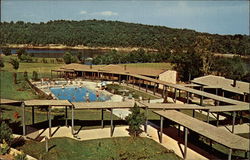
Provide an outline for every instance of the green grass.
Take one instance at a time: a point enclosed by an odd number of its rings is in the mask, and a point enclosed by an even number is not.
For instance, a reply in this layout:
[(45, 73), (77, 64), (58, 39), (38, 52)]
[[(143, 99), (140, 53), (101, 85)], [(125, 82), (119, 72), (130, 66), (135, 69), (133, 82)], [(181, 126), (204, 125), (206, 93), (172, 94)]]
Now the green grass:
[(29, 141), (23, 146), (20, 148), (26, 153), (36, 158), (42, 159), (57, 160), (69, 160), (67, 159), (76, 160), (146, 160), (144, 159), (151, 160), (165, 160), (167, 159), (176, 160), (180, 159), (173, 153), (157, 143), (157, 142), (147, 138), (137, 138), (133, 139), (129, 137), (121, 137), (119, 138), (113, 138), (90, 140), (82, 141), (78, 141), (68, 138), (53, 138), (49, 140), (49, 145), (51, 148), (47, 154), (45, 151), (45, 142), (40, 143), (36, 142)]
[[(2, 105), (0, 108), (2, 111), (2, 119), (10, 119), (10, 122), (20, 122), (21, 125), (22, 119), (22, 108), (18, 106)], [(97, 121), (101, 119), (101, 111), (99, 110), (80, 110), (76, 112), (75, 113), (75, 120), (82, 120), (84, 124), (84, 121), (94, 121), (96, 120), (96, 123), (99, 124), (101, 123)], [(35, 123), (43, 122), (48, 120), (47, 117), (47, 113), (46, 111), (42, 111), (37, 108), (35, 108)], [(27, 107), (26, 109), (25, 116), (25, 120), (27, 125), (31, 125), (32, 123), (32, 115), (31, 108)], [(64, 120), (64, 117), (65, 110), (63, 109), (57, 109), (53, 111), (51, 117), (52, 119), (56, 119), (56, 116), (60, 116), (63, 117), (61, 120)], [(104, 120), (110, 120), (110, 112), (106, 111), (104, 111)], [(16, 121), (14, 118), (14, 113), (17, 112), (18, 112), (19, 117)], [(68, 109), (68, 119), (71, 119), (71, 110)], [(75, 129), (79, 129), (81, 124), (75, 124)], [(96, 126), (93, 126), (87, 127), (85, 125), (83, 129), (90, 128), (96, 128)], [(114, 115), (113, 114), (113, 119), (115, 120), (119, 120), (119, 118)], [(47, 128), (48, 126), (44, 127)], [(108, 123), (107, 127), (109, 125)]]
[(139, 99), (140, 95), (143, 99), (157, 99), (159, 98), (150, 94), (148, 94), (144, 92), (133, 89), (129, 87), (123, 86), (121, 86), (117, 84), (108, 84), (107, 87), (108, 91), (110, 91), (114, 90), (115, 92), (115, 94), (122, 95), (123, 95), (123, 92), (118, 91), (121, 90), (128, 90), (128, 92), (125, 92), (125, 96), (128, 96), (130, 92), (132, 94), (133, 98), (138, 99)]
[(31, 90), (27, 83), (23, 79), (23, 74), (18, 74), (17, 78), (18, 80), (18, 84), (14, 84), (13, 79), (13, 73), (10, 72), (0, 71), (0, 97), (2, 98), (18, 100), (22, 100), (33, 99), (38, 98)]
[(40, 63), (42, 62), (36, 63), (30, 63), (20, 62), (19, 65), (19, 69), (15, 71), (10, 63), (8, 63), (10, 58), (18, 58), (14, 56), (3, 56), (5, 63), (4, 62), (5, 67), (2, 68), (2, 70), (12, 72), (23, 72), (27, 71), (30, 75), (34, 71), (38, 72), (39, 75), (40, 73), (40, 77), (45, 76), (47, 77), (50, 76), (50, 73), (52, 69), (56, 69), (59, 68), (65, 64), (49, 63)]

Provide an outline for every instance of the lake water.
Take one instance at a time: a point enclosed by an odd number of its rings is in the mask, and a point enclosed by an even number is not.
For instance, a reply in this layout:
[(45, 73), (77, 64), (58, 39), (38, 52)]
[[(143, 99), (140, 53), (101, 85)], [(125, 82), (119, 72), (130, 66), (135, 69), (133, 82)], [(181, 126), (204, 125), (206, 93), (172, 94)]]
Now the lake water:
[[(81, 53), (83, 56), (88, 57), (94, 57), (95, 55), (102, 54), (109, 52), (109, 50), (107, 49), (25, 49), (27, 53), (34, 57), (49, 58), (62, 58), (65, 52), (70, 52), (75, 54), (77, 53)], [(14, 48), (10, 50), (12, 54), (16, 54), (18, 49), (19, 48)], [(2, 53), (2, 51), (0, 48), (0, 53)]]
[(92, 103), (92, 101), (105, 101), (110, 99), (110, 97), (99, 93), (99, 97), (97, 97), (95, 92), (86, 88), (72, 87), (66, 87), (64, 88), (50, 88), (50, 90), (58, 99), (63, 100), (69, 100), (71, 102), (86, 102), (86, 95), (87, 91), (89, 95), (89, 99)]

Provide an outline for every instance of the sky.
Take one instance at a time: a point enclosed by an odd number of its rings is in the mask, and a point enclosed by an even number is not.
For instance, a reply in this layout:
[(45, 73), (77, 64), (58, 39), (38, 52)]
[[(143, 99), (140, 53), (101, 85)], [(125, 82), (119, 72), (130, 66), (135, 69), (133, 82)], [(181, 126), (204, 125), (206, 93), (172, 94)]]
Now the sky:
[(206, 32), (215, 34), (244, 34), (249, 35), (249, 0), (244, 0), (227, 1), (225, 0), (217, 1), (199, 0), (173, 1), (164, 0), (166, 1), (146, 0), (119, 0), (107, 1), (101, 0), (97, 1), (75, 0), (1, 0), (1, 21), (14, 22), (18, 21), (33, 22), (37, 23), (63, 19), (66, 20), (87, 20), (91, 19), (106, 20), (114, 20), (126, 22), (139, 23), (144, 24), (165, 26), (173, 28), (181, 28), (192, 29), (201, 32)]

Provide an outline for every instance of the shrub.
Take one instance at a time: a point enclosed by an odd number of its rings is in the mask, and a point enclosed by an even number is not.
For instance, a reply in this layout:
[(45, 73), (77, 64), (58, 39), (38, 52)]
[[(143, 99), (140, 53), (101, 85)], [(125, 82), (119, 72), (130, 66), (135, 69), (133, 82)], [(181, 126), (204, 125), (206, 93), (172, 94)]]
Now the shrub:
[(7, 154), (10, 148), (6, 141), (4, 140), (3, 139), (3, 144), (0, 144), (0, 155), (4, 155)]
[(3, 68), (4, 66), (4, 61), (0, 56), (0, 68)]
[(2, 48), (2, 53), (7, 56), (11, 55), (11, 49), (9, 48)]
[(25, 153), (21, 151), (21, 153), (16, 155), (14, 158), (16, 160), (27, 160), (27, 157)]
[(13, 66), (13, 69), (17, 70), (19, 67), (19, 61), (16, 59), (11, 58), (9, 63)]
[(33, 71), (32, 78), (32, 80), (36, 81), (39, 80), (38, 77), (38, 73), (35, 71)]
[(9, 145), (12, 140), (12, 131), (8, 125), (4, 122), (2, 121), (0, 125), (0, 143), (3, 143), (4, 141), (5, 140)]
[(143, 125), (144, 124), (146, 119), (144, 114), (142, 113), (140, 113), (140, 109), (136, 104), (134, 107), (130, 109), (131, 113), (126, 117), (126, 121), (127, 121), (129, 126), (128, 130), (130, 135), (134, 137), (135, 137), (139, 136), (142, 132), (141, 125)]
[(23, 77), (24, 75), (24, 79), (27, 80), (28, 79), (28, 75), (27, 71), (25, 71)]

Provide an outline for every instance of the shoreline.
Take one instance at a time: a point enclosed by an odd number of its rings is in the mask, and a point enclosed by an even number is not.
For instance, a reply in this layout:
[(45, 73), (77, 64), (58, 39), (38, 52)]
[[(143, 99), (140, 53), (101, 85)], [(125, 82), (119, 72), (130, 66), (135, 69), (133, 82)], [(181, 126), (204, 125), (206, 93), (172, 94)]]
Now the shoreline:
[(150, 48), (134, 47), (91, 47), (82, 45), (72, 46), (68, 46), (60, 44), (52, 44), (41, 46), (37, 46), (26, 44), (7, 44), (0, 47), (13, 48), (17, 48), (34, 49), (52, 49), (56, 50), (69, 49), (82, 50), (86, 49), (93, 50), (112, 50), (114, 49), (118, 51), (129, 52), (133, 50), (139, 50), (137, 49), (141, 48), (147, 51), (153, 52), (157, 52), (159, 50)]

